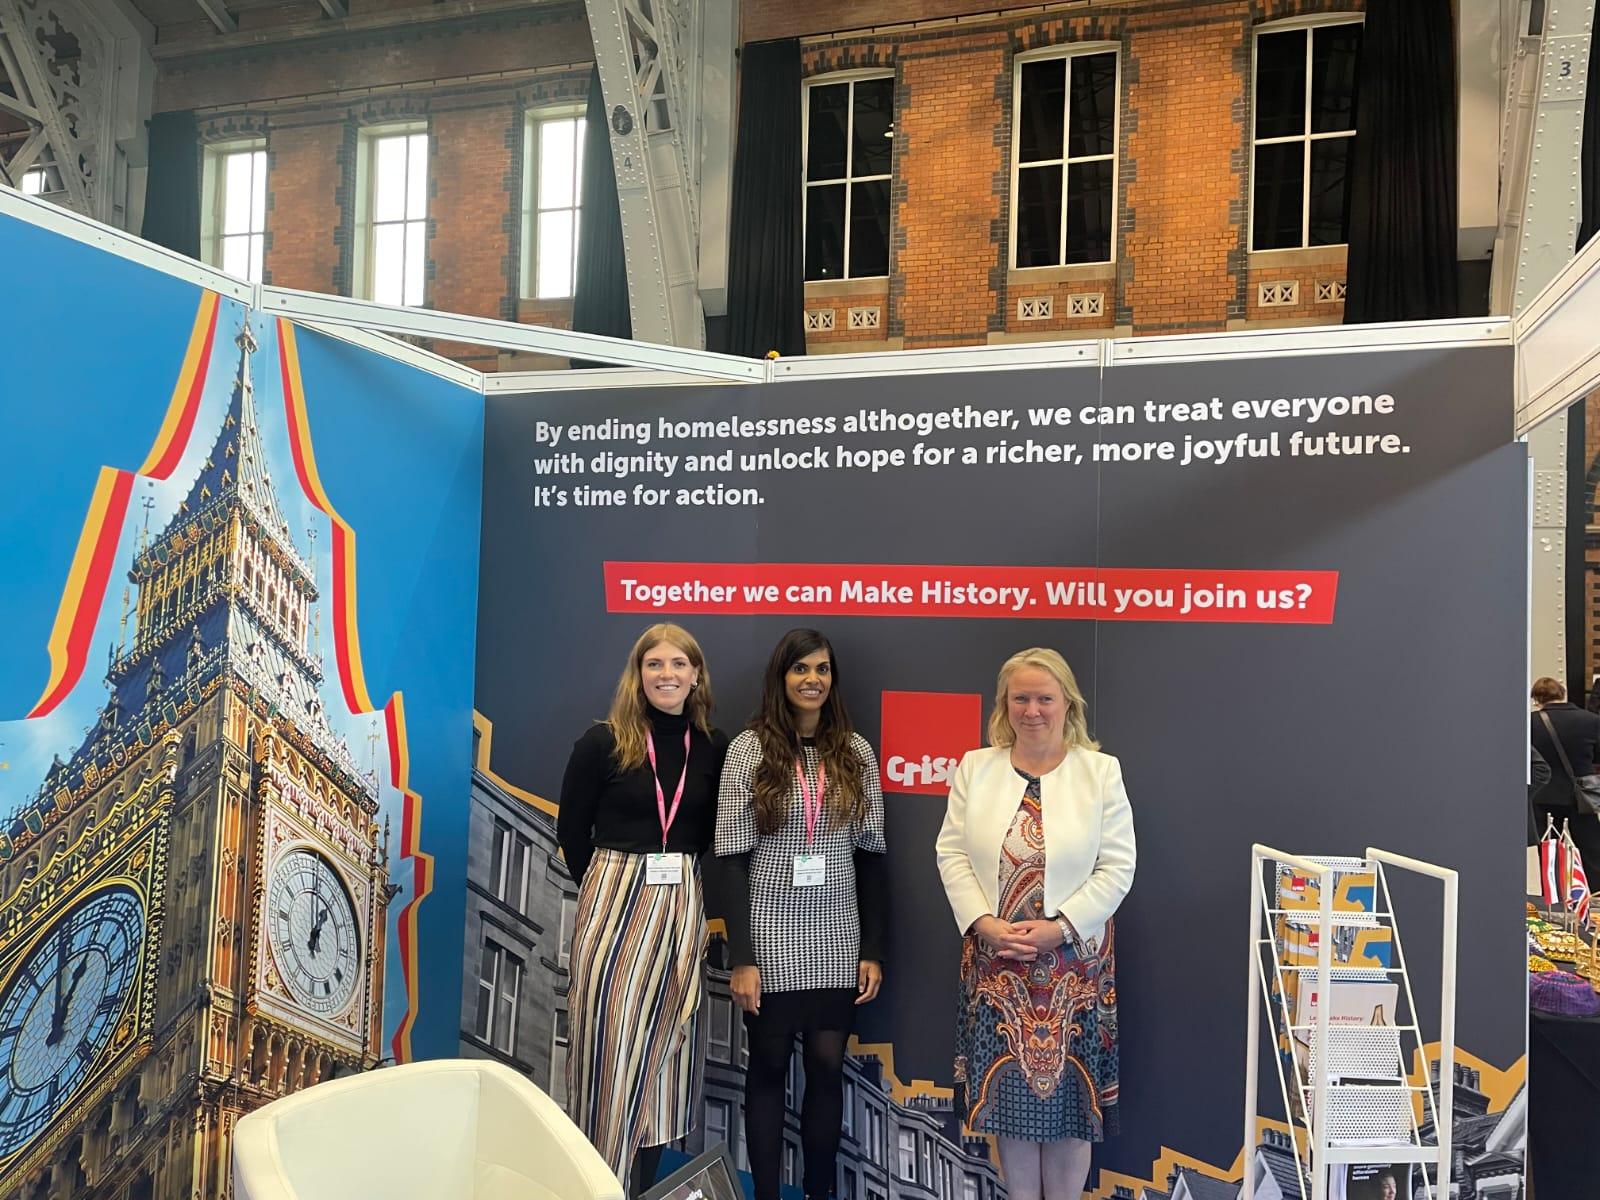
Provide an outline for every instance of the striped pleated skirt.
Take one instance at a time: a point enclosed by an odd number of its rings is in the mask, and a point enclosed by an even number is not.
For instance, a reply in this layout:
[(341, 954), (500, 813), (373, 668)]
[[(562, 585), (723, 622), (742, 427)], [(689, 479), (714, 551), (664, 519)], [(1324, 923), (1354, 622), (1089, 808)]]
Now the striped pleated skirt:
[(692, 1130), (702, 1091), (704, 1064), (701, 1006), (704, 955), (708, 934), (697, 861), (679, 885), (646, 884), (646, 855), (597, 849), (580, 887), (572, 948), (567, 1073), (569, 1114), (624, 1183), (637, 1149), (675, 1141)]

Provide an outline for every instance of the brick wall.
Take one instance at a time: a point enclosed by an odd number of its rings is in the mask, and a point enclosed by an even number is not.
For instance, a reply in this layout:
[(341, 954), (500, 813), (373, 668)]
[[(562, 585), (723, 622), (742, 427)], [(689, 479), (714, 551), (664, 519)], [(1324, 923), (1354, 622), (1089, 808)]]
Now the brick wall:
[[(881, 3), (869, 7), (832, 2), (800, 6), (750, 0), (743, 8), (746, 39), (801, 35), (806, 78), (872, 66), (896, 74), (896, 112), (890, 274), (886, 281), (808, 285), (806, 309), (833, 309), (834, 329), (808, 332), (808, 346), (822, 351), (885, 338), (905, 348), (1047, 338), (1216, 331), (1239, 325), (1338, 323), (1342, 318), (1343, 248), (1252, 255), (1248, 247), (1249, 127), (1252, 29), (1263, 21), (1314, 13), (1359, 11), (1360, 4), (1317, 0), (1216, 0), (1210, 3), (1132, 0), (1053, 12), (992, 3), (971, 18), (946, 21), (971, 4)], [(1016, 56), (1026, 50), (1103, 42), (1119, 48), (1120, 78), (1114, 264), (1016, 270), (1010, 268), (1013, 89)], [(847, 329), (845, 298), (875, 291), (888, 299), (883, 331)], [(1272, 290), (1262, 305), (1261, 283), (1295, 285)]]
[[(319, 36), (266, 42), (162, 61), (156, 88), (155, 109), (165, 111), (328, 94), (352, 89), (403, 88), (435, 81), (591, 61), (593, 55), (582, 4), (551, 4), (452, 23), (404, 25), (360, 31), (341, 36)], [(170, 30), (163, 26), (159, 36), (165, 41)]]
[(342, 249), (336, 237), (342, 223), (341, 200), (347, 188), (344, 178), (346, 121), (308, 113), (299, 123), (290, 118), (265, 128), (268, 140), (268, 182), (266, 280), (281, 286), (314, 291), (338, 292)]
[[(984, 0), (888, 0), (870, 5), (746, 0), (741, 9), (745, 39), (802, 35), (807, 78), (868, 67), (894, 72), (896, 100), (889, 277), (808, 286), (813, 350), (1220, 330), (1236, 325), (1337, 323), (1342, 317), (1343, 249), (1251, 254), (1248, 248), (1250, 66), (1253, 26), (1279, 17), (1359, 9), (1359, 0), (1123, 0), (1049, 8)], [(425, 122), (431, 134), (427, 304), (443, 309), (561, 327), (570, 325), (570, 303), (521, 296), (523, 123), (529, 109), (583, 102), (591, 55), (581, 6), (573, 3), (487, 13), (464, 20), (370, 29), (338, 36), (273, 42), (271, 25), (304, 20), (292, 6), (248, 10), (263, 42), (163, 60), (158, 108), (197, 108), (209, 138), (251, 129), (266, 137), (269, 151), (268, 280), (291, 287), (348, 292), (352, 282), (356, 155), (360, 128), (404, 115)], [(1120, 66), (1113, 263), (1021, 270), (1010, 268), (1013, 93), (1017, 54), (1093, 41), (1117, 46)], [(483, 348), (439, 347), (483, 367), (509, 360)], [(351, 5), (352, 17), (378, 19), (386, 6), (369, 0)]]
[[(266, 280), (280, 286), (350, 295), (354, 284), (357, 160), (361, 130), (399, 121), (420, 122), (430, 133), (426, 306), (449, 311), (563, 327), (570, 326), (570, 301), (531, 301), (521, 298), (523, 131), (527, 114), (544, 108), (581, 106), (587, 94), (590, 50), (580, 5), (491, 16), (464, 28), (427, 26), (298, 44), (292, 42), (180, 61), (160, 76), (158, 108), (197, 106), (203, 140), (214, 142), (249, 136), (265, 138), (268, 150)], [(495, 349), (438, 342), (427, 346), (481, 369), (496, 369), (503, 360)]]

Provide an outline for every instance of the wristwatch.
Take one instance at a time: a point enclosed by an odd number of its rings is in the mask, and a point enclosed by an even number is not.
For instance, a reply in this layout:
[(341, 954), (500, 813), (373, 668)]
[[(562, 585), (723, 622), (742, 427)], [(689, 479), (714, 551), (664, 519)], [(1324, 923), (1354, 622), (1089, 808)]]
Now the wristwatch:
[(1056, 923), (1062, 935), (1063, 943), (1076, 943), (1076, 935), (1069, 921), (1063, 916), (1056, 917)]

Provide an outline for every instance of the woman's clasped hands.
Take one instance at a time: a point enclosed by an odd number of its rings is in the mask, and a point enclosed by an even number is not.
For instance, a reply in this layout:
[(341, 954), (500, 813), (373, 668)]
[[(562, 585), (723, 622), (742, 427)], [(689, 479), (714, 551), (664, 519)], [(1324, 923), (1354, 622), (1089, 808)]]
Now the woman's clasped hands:
[(1029, 920), (1010, 922), (986, 914), (976, 922), (973, 929), (998, 957), (1024, 961), (1034, 959), (1039, 953), (1059, 947), (1064, 941), (1060, 927), (1054, 920)]

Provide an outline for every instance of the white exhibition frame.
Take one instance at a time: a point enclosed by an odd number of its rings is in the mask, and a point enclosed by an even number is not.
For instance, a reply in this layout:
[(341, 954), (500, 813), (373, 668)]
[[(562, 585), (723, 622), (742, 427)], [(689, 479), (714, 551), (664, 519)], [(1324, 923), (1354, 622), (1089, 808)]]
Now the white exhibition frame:
[[(1516, 345), (1518, 435), (1538, 417), (1583, 394), (1582, 381), (1600, 385), (1600, 332), (1581, 347), (1571, 332), (1583, 326), (1600, 331), (1600, 245), (1596, 245), (1546, 290), (1516, 324), (1505, 318), (1299, 328), (1124, 339), (1095, 339), (761, 360), (417, 308), (409, 308), (247, 282), (40, 199), (0, 185), (0, 216), (45, 229), (233, 298), (263, 313), (288, 318), (486, 395), (710, 383), (771, 383), (795, 380), (1082, 366), (1107, 370), (1123, 363), (1181, 362), (1491, 344)], [(598, 369), (483, 373), (411, 344), (402, 337), (419, 337), (612, 364)], [(1524, 361), (1536, 345), (1543, 354), (1538, 363)], [(1526, 326), (1526, 347), (1516, 332)]]
[[(47, 202), (0, 185), (0, 217), (40, 227), (237, 300), (260, 312), (294, 320), (486, 395), (717, 382), (740, 383), (1096, 365), (1102, 371), (1124, 363), (1168, 363), (1491, 344), (1514, 346), (1516, 434), (1522, 437), (1534, 425), (1600, 386), (1600, 239), (1593, 240), (1514, 321), (1504, 317), (1226, 332), (1146, 338), (1095, 339), (761, 360), (418, 308), (410, 308), (251, 283)], [(612, 364), (604, 369), (482, 373), (402, 340), (419, 337)]]

